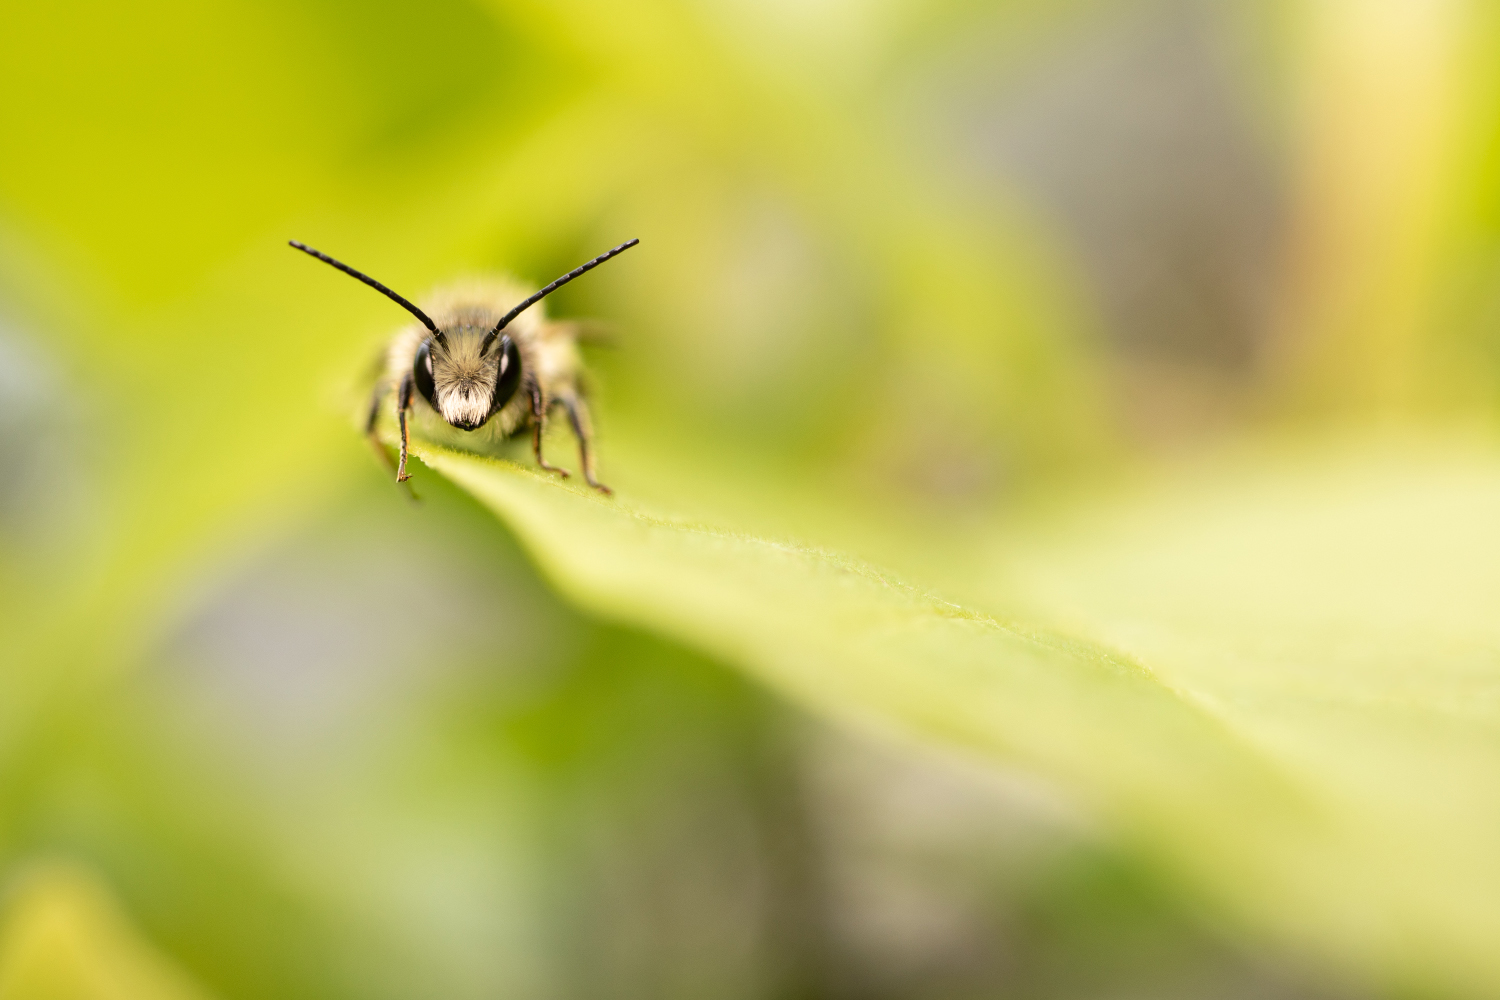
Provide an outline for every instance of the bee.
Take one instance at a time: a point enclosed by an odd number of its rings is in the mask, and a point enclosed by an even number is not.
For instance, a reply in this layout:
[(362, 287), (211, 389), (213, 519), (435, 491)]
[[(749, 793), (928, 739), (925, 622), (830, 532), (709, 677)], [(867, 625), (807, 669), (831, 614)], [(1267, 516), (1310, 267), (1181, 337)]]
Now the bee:
[(607, 495), (612, 491), (596, 478), (589, 411), (579, 384), (582, 367), (576, 345), (578, 328), (571, 324), (548, 321), (540, 309), (527, 312), (547, 295), (640, 242), (633, 238), (565, 274), (529, 296), (507, 281), (494, 280), (458, 286), (433, 296), (427, 313), (377, 280), (299, 241), (289, 244), (373, 288), (404, 308), (419, 322), (400, 330), (385, 353), (383, 373), (373, 389), (365, 430), (378, 451), (390, 461), (375, 432), (381, 406), (394, 393), (400, 440), (397, 482), (408, 481), (409, 422), (439, 441), (456, 436), (465, 444), (476, 435), (496, 443), (530, 429), (534, 458), (541, 469), (567, 478), (569, 472), (545, 461), (541, 445), (549, 412), (560, 405), (565, 411), (578, 443), (583, 474), (589, 485)]

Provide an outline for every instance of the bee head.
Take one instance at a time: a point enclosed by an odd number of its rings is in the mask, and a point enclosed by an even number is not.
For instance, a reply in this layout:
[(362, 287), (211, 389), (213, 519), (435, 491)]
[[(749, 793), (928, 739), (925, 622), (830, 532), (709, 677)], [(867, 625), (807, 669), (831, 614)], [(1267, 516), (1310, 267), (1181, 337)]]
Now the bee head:
[(439, 333), (424, 340), (414, 359), (412, 375), (415, 387), (425, 400), (453, 427), (470, 431), (481, 427), (512, 398), (521, 383), (522, 367), (519, 352), (508, 334), (491, 339), (483, 330), (466, 329)]

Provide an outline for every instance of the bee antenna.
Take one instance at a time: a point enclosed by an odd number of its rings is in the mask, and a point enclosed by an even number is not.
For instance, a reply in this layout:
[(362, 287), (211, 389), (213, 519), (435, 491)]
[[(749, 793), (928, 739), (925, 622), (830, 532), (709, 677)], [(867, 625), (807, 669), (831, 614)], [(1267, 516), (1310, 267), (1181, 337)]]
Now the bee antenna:
[(347, 265), (299, 241), (289, 240), (289, 245), (343, 272), (378, 291), (401, 306), (418, 319), (433, 335), (440, 344), (446, 346), (446, 339), (431, 318), (416, 306), (405, 298), (378, 281)]
[(555, 280), (520, 303), (503, 316), (494, 328), (486, 336), (481, 346), (481, 354), (485, 353), (502, 330), (519, 315), (547, 295), (569, 282), (640, 242), (639, 239), (631, 239), (582, 265)]

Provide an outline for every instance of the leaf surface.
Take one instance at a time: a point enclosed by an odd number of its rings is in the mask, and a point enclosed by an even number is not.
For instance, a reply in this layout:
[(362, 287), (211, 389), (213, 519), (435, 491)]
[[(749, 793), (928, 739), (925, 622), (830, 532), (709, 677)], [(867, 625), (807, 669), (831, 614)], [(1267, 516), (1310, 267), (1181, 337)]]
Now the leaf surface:
[(1478, 995), (1500, 986), (1500, 966), (1488, 944), (1500, 930), (1500, 862), (1488, 848), (1500, 839), (1500, 625), (1492, 611), (1500, 602), (1500, 465), (1482, 449), (1390, 449), (1266, 463), (1246, 462), (1186, 482), (1173, 481), (991, 538), (985, 608), (960, 606), (844, 555), (667, 516), (627, 499), (596, 498), (507, 462), (421, 446), (416, 454), (503, 517), (561, 592), (595, 613), (657, 631), (734, 664), (821, 714), (893, 730), (1043, 775), (1085, 803), (1228, 919), (1385, 984), (1437, 984)]

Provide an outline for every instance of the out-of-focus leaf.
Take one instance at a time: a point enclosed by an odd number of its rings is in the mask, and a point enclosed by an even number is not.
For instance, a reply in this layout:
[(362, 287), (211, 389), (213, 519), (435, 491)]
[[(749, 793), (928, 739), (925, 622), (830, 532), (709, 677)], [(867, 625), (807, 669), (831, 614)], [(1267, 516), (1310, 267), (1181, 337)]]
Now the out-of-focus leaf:
[(30, 871), (14, 886), (0, 926), (0, 998), (11, 1000), (200, 1000), (208, 995), (143, 938), (119, 911), (104, 889), (83, 871), (56, 862)]
[[(1336, 831), (1325, 855), (1296, 840), (1284, 845), (1291, 898), (1262, 897), (1263, 916), (1393, 980), (1462, 983), (1479, 994), (1492, 994), (1500, 971), (1491, 943), (1500, 927), (1500, 864), (1492, 848), (1500, 829), (1500, 616), (1500, 464), (1490, 443), (1420, 438), (1244, 453), (1165, 477), (1134, 495), (1094, 498), (1088, 509), (1049, 523), (1028, 541), (998, 540), (990, 556), (992, 597), (1131, 655), (1237, 740), (1290, 775), (1325, 810)], [(1227, 890), (1261, 892), (1228, 870)], [(1247, 829), (1261, 830), (1261, 816), (1246, 815)]]
[(1067, 521), (1056, 535), (1035, 524), (1027, 547), (1008, 541), (997, 548), (991, 594), (1032, 624), (953, 604), (838, 554), (672, 518), (625, 499), (605, 500), (494, 460), (422, 445), (421, 460), (467, 489), (507, 521), (558, 588), (591, 611), (658, 630), (739, 666), (823, 714), (892, 728), (1045, 774), (1089, 803), (1228, 918), (1386, 984), (1437, 984), (1480, 995), (1500, 986), (1500, 966), (1490, 945), (1500, 929), (1500, 866), (1490, 848), (1500, 836), (1500, 746), (1495, 739), (1500, 593), (1500, 464), (1483, 449), (1399, 449), (1232, 470), (1189, 488), (1179, 482), (1127, 505)]

